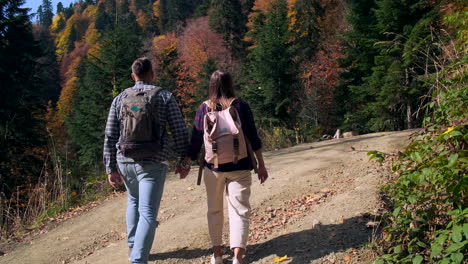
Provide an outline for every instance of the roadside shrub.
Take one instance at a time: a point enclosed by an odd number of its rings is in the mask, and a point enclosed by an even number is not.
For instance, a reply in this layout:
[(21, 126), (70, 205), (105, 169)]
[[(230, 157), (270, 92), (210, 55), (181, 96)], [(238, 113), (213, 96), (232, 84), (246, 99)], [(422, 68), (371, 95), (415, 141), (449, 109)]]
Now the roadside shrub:
[(397, 181), (385, 187), (393, 203), (393, 211), (387, 214), (385, 218), (388, 224), (383, 233), (384, 245), (383, 249), (386, 253), (378, 263), (419, 263), (423, 262), (462, 263), (468, 247), (468, 225), (466, 221), (468, 217), (468, 198), (466, 194), (468, 187), (468, 127), (466, 124), (450, 127), (442, 132), (434, 126), (429, 127), (425, 133), (417, 137), (408, 147), (403, 156), (394, 167), (394, 171), (400, 174)]
[(283, 148), (293, 146), (295, 139), (295, 133), (293, 130), (289, 130), (283, 127), (273, 127), (270, 129), (265, 129), (263, 128), (259, 129), (259, 134), (263, 141), (263, 150), (269, 150)]
[[(428, 76), (426, 81), (434, 87), (433, 100), (426, 107), (434, 114), (425, 118), (425, 129), (416, 136), (392, 168), (398, 176), (394, 182), (383, 188), (390, 198), (390, 212), (384, 216), (385, 227), (379, 244), (384, 255), (375, 263), (463, 263), (468, 252), (468, 195), (468, 91), (467, 42), (460, 37), (460, 32), (465, 32), (462, 36), (466, 36), (466, 26), (459, 23), (458, 27), (452, 23), (455, 39), (442, 43), (437, 43), (443, 50), (443, 56), (433, 64), (439, 68), (436, 75)], [(445, 22), (459, 21), (460, 16), (467, 18), (468, 13), (462, 11), (446, 17)]]

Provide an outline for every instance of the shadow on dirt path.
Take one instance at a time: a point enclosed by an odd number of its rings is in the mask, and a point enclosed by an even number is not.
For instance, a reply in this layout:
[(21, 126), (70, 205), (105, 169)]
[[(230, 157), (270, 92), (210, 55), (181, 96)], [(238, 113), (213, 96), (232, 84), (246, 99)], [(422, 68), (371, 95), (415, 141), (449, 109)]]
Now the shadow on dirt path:
[(360, 216), (344, 220), (342, 224), (318, 225), (311, 229), (293, 233), (286, 234), (261, 243), (253, 245), (248, 248), (249, 253), (246, 261), (253, 262), (264, 259), (271, 255), (284, 256), (286, 255), (293, 260), (287, 263), (292, 264), (309, 263), (314, 260), (318, 259), (331, 253), (346, 250), (352, 248), (358, 248), (368, 243), (372, 237), (372, 229), (366, 228), (362, 223), (370, 221), (366, 217)]
[[(359, 248), (369, 242), (372, 238), (373, 230), (362, 224), (368, 222), (369, 218), (362, 216), (358, 216), (353, 218), (345, 219), (341, 224), (322, 225), (318, 224), (312, 229), (286, 234), (261, 243), (248, 246), (246, 261), (248, 263), (253, 263), (257, 261), (269, 259), (269, 256), (283, 256), (287, 255), (290, 259), (289, 264), (298, 264), (309, 263), (314, 260), (318, 259), (331, 253), (335, 253), (353, 248)], [(178, 250), (150, 255), (150, 261), (177, 259), (183, 259), (188, 262), (203, 257), (208, 257), (211, 253), (211, 249), (207, 248), (203, 249), (191, 249), (183, 248)], [(227, 258), (223, 263), (230, 263)]]
[(149, 260), (152, 261), (178, 259), (190, 260), (208, 256), (212, 253), (210, 248), (202, 249), (193, 249), (181, 248), (183, 249), (175, 250), (175, 251), (152, 254), (149, 256)]

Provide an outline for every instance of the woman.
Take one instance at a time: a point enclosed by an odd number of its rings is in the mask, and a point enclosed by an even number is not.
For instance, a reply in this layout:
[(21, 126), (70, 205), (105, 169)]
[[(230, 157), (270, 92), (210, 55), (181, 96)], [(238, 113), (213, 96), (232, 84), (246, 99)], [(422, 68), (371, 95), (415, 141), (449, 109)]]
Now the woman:
[[(222, 232), (224, 219), (223, 212), (223, 194), (226, 189), (226, 199), (228, 203), (230, 230), (230, 247), (234, 252), (233, 264), (242, 263), (246, 248), (249, 228), (249, 219), (251, 210), (250, 203), (251, 170), (253, 169), (252, 158), (249, 154), (243, 155), (231, 162), (222, 163), (223, 159), (217, 160), (217, 156), (222, 157), (224, 153), (215, 153), (215, 158), (206, 159), (209, 155), (205, 155), (204, 181), (207, 193), (208, 211), (207, 215), (209, 232), (213, 247), (212, 264), (222, 264)], [(209, 120), (205, 118), (207, 114), (228, 109), (235, 122), (239, 117), (243, 134), (236, 144), (250, 144), (258, 162), (258, 178), (262, 184), (268, 177), (261, 150), (262, 143), (257, 133), (252, 113), (247, 103), (235, 97), (231, 75), (225, 72), (217, 71), (211, 75), (208, 100), (201, 104), (196, 114), (189, 153), (191, 160), (196, 160), (204, 140), (212, 128)], [(221, 146), (218, 151), (222, 152)], [(237, 110), (232, 112), (231, 108)]]

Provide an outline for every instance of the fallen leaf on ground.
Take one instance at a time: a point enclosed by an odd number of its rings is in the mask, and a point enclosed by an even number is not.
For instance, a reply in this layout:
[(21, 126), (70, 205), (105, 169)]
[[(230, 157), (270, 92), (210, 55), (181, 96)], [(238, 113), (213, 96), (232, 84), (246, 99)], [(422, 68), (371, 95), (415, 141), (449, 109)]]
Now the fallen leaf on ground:
[(288, 260), (289, 260), (288, 256), (286, 255), (282, 257), (276, 257), (274, 258), (274, 262), (278, 263), (281, 262)]

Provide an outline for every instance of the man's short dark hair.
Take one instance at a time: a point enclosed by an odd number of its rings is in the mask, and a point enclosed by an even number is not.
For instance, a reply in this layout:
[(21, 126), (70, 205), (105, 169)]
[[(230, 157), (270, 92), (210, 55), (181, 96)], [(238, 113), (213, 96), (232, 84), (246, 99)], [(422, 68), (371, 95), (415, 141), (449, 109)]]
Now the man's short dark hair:
[(132, 65), (132, 73), (136, 75), (137, 77), (142, 78), (146, 77), (152, 70), (152, 66), (151, 62), (148, 58), (144, 57), (143, 57), (135, 60)]

